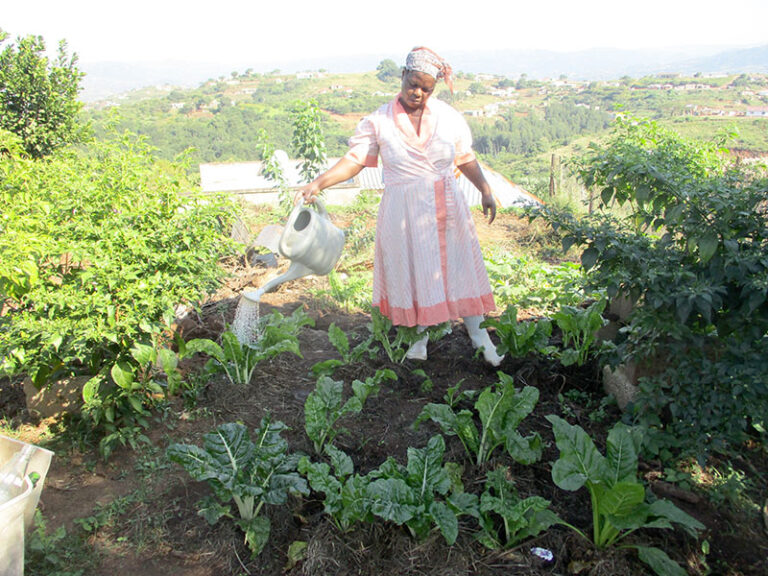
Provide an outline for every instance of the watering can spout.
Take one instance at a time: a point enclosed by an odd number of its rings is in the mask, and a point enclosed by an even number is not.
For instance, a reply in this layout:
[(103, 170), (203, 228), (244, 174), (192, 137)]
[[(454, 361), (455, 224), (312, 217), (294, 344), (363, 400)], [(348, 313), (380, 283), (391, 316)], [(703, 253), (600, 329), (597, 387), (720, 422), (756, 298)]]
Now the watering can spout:
[(278, 245), (280, 255), (292, 261), (289, 269), (283, 274), (271, 280), (257, 290), (243, 293), (244, 297), (254, 302), (258, 302), (262, 295), (272, 290), (279, 284), (312, 274), (319, 275), (326, 275), (334, 268), (341, 255), (345, 239), (343, 231), (333, 225), (322, 202), (315, 200), (316, 210), (301, 203), (293, 209), (283, 230)]
[(290, 266), (286, 272), (272, 279), (255, 291), (247, 291), (242, 293), (242, 296), (253, 302), (259, 302), (262, 295), (273, 290), (280, 284), (300, 278), (314, 273), (314, 271), (300, 263), (296, 262), (292, 262)]

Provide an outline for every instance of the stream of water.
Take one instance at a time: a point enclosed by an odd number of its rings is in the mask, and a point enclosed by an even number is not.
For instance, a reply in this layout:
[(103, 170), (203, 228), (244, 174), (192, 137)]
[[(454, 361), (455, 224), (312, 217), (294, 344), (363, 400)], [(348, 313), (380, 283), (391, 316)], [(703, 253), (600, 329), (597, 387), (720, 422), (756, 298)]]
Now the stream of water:
[(249, 345), (255, 343), (258, 339), (259, 334), (260, 312), (260, 294), (257, 293), (253, 296), (248, 297), (242, 296), (239, 299), (231, 329), (239, 341), (243, 345)]

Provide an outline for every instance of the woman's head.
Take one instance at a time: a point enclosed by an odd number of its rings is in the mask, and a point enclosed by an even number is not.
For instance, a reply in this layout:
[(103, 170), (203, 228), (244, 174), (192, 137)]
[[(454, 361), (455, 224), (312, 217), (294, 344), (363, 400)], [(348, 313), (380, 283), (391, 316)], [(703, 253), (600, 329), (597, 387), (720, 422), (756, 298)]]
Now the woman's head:
[(404, 68), (403, 79), (410, 73), (416, 72), (428, 75), (436, 81), (440, 79), (444, 79), (451, 92), (453, 92), (453, 85), (452, 70), (449, 64), (433, 51), (425, 47), (416, 47), (408, 54)]
[(403, 105), (408, 108), (413, 110), (423, 108), (429, 98), (434, 90), (437, 80), (432, 76), (426, 73), (414, 70), (406, 70), (403, 71), (402, 77), (400, 98)]

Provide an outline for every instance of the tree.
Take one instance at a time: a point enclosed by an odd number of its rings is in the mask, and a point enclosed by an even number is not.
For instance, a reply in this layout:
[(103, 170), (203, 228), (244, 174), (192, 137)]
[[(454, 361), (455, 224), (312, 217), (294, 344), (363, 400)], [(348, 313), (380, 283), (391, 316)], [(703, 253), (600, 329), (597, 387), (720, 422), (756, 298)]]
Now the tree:
[(311, 181), (320, 171), (325, 163), (325, 141), (322, 126), (322, 114), (315, 99), (297, 102), (294, 106), (292, 112), (293, 135), (292, 142), (293, 149), (302, 160), (300, 171), (306, 182)]
[(469, 91), (473, 94), (480, 95), (489, 93), (486, 87), (483, 83), (479, 82), (472, 82), (469, 87)]
[[(42, 37), (30, 35), (6, 46), (0, 54), (0, 127), (20, 136), (26, 151), (32, 158), (39, 158), (66, 144), (81, 142), (88, 138), (89, 128), (79, 123), (77, 117), (83, 105), (78, 99), (81, 78), (85, 75), (77, 67), (77, 55), (67, 56), (67, 42), (60, 41), (57, 58), (52, 63), (45, 55), (46, 46)], [(7, 40), (8, 34), (0, 30), (0, 46)]]
[(401, 72), (400, 68), (392, 59), (386, 59), (381, 61), (377, 67), (377, 78), (383, 82), (388, 82), (400, 78)]

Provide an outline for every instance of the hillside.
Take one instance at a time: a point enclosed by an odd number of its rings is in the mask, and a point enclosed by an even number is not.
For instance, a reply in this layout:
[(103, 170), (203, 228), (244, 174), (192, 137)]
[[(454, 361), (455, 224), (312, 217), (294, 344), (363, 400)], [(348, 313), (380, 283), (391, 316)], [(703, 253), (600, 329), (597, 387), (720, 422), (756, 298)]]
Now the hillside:
[[(474, 136), (474, 147), (485, 163), (538, 196), (549, 194), (551, 186), (568, 198), (581, 193), (581, 185), (568, 173), (568, 159), (579, 154), (592, 141), (606, 135), (617, 112), (652, 119), (688, 137), (706, 141), (727, 134), (726, 146), (750, 158), (768, 155), (768, 74), (661, 75), (605, 81), (577, 81), (564, 76), (542, 81), (522, 76), (514, 81), (502, 75), (458, 73), (454, 95), (441, 84), (434, 97), (445, 99), (466, 115)], [(349, 137), (360, 117), (393, 97), (399, 89), (399, 78), (378, 79), (375, 71), (343, 74), (318, 71), (291, 74), (275, 71), (264, 75), (250, 70), (209, 80), (193, 88), (154, 87), (125, 93), (116, 98), (89, 104), (86, 110), (98, 136), (104, 134), (117, 108), (120, 118), (118, 126), (146, 136), (164, 158), (170, 159), (191, 148), (191, 171), (200, 163), (260, 160), (265, 139), (276, 148), (292, 153), (292, 112), (297, 102), (315, 101), (322, 112), (327, 157), (343, 155)], [(561, 167), (556, 183), (552, 179), (553, 154)]]
[[(636, 77), (665, 73), (701, 74), (720, 73), (734, 74), (745, 73), (768, 73), (768, 45), (745, 49), (722, 50), (708, 47), (668, 50), (630, 50), (600, 49), (571, 52), (558, 52), (541, 50), (492, 52), (470, 51), (445, 54), (455, 69), (467, 72), (496, 74), (514, 78), (524, 74), (533, 79), (544, 79), (562, 75), (581, 80), (609, 80), (625, 76)], [(278, 69), (289, 74), (307, 70), (329, 70), (335, 73), (359, 73), (374, 69), (381, 60), (388, 58), (398, 62), (399, 55), (368, 54), (330, 60), (305, 59), (301, 61), (277, 62), (268, 68), (228, 63), (163, 62), (83, 62), (82, 69), (86, 74), (82, 99), (91, 102), (129, 91), (156, 85), (169, 85), (189, 88), (221, 75), (227, 75), (234, 70), (243, 71), (249, 69), (264, 73)]]

